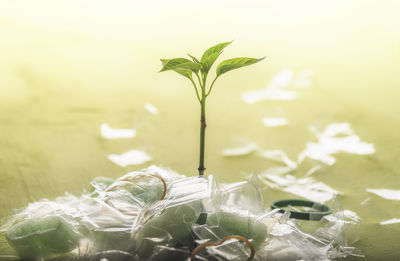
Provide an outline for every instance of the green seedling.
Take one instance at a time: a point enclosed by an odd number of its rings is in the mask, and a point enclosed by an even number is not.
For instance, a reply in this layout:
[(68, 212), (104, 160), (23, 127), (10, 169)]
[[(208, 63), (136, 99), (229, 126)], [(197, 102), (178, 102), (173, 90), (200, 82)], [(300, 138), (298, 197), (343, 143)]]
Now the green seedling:
[[(224, 42), (216, 45), (206, 50), (200, 60), (189, 54), (188, 55), (192, 60), (184, 58), (162, 59), (161, 60), (163, 66), (160, 72), (172, 70), (182, 75), (190, 80), (194, 87), (196, 95), (201, 107), (200, 130), (200, 154), (198, 171), (200, 176), (204, 175), (205, 168), (204, 164), (205, 142), (206, 116), (205, 118), (206, 110), (206, 99), (210, 94), (217, 79), (222, 75), (229, 71), (256, 63), (264, 59), (265, 57), (257, 59), (257, 58), (238, 57), (222, 61), (216, 68), (216, 76), (207, 89), (207, 79), (210, 69), (225, 47), (226, 47), (232, 42)], [(198, 82), (198, 87), (193, 79), (193, 73), (196, 77)]]

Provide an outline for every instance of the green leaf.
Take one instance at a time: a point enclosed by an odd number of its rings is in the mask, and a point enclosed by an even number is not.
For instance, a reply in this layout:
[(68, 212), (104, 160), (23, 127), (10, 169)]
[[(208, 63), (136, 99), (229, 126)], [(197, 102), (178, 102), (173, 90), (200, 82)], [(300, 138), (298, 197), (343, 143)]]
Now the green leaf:
[(238, 57), (238, 58), (229, 59), (222, 62), (217, 66), (216, 73), (216, 77), (218, 77), (223, 74), (229, 71), (236, 69), (253, 64), (258, 62), (264, 59), (265, 57), (257, 59), (257, 58)]
[(229, 45), (232, 41), (231, 42), (227, 42), (218, 44), (206, 50), (203, 55), (201, 59), (202, 69), (203, 73), (208, 73), (208, 72), (215, 61), (219, 56), (222, 52), (225, 47)]
[(200, 64), (200, 61), (195, 57), (190, 54), (187, 55), (192, 58), (193, 62)]
[(192, 79), (192, 71), (184, 69), (174, 69), (174, 71), (190, 79)]
[(188, 69), (175, 68), (175, 66), (176, 66), (186, 61), (180, 60), (177, 59), (183, 59), (189, 61), (189, 60), (182, 58), (177, 58), (175, 59), (161, 59), (161, 60), (163, 67), (161, 71), (159, 72), (170, 70), (172, 70), (190, 79), (192, 79), (192, 71)]
[(161, 59), (161, 61), (163, 65), (163, 67), (160, 72), (171, 70), (181, 69), (188, 70), (192, 71), (196, 73), (201, 67), (201, 65), (197, 63), (191, 61), (185, 58), (176, 58), (172, 59)]

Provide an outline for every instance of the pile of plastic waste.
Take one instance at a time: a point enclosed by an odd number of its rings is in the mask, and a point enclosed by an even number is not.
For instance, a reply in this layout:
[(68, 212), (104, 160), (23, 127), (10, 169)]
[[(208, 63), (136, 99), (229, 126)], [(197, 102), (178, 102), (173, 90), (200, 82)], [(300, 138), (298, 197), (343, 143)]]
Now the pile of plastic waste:
[(290, 212), (267, 208), (260, 187), (260, 183), (255, 175), (247, 181), (230, 184), (218, 183), (212, 174), (205, 177), (186, 177), (161, 167), (152, 166), (146, 169), (129, 173), (118, 179), (99, 177), (91, 182), (91, 191), (78, 197), (68, 194), (52, 201), (44, 200), (30, 204), (9, 217), (2, 227), (9, 244), (23, 260), (102, 260), (228, 260), (232, 261), (247, 260), (331, 260), (357, 254), (357, 249), (348, 246), (348, 240), (345, 236), (345, 231), (351, 231), (358, 223), (343, 211), (336, 211), (334, 207), (332, 214), (325, 216), (320, 221), (307, 221), (301, 222), (290, 217)]

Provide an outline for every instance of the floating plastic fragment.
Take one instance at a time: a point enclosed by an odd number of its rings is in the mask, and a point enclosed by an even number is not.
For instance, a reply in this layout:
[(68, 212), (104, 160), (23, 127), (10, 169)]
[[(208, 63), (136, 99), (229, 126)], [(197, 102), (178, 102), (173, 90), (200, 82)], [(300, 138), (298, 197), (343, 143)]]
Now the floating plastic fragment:
[(122, 167), (125, 167), (131, 165), (140, 165), (152, 160), (152, 157), (143, 151), (137, 150), (131, 150), (120, 155), (114, 154), (112, 154), (108, 155), (108, 159), (114, 163)]
[(289, 158), (285, 152), (281, 150), (263, 150), (265, 151), (260, 151), (262, 157), (268, 159), (285, 163), (286, 165), (292, 169), (296, 169), (297, 167), (297, 163), (289, 159)]
[(322, 168), (321, 166), (317, 165), (315, 166), (310, 169), (305, 173), (304, 177), (307, 177), (312, 175), (316, 172)]
[(304, 70), (300, 72), (299, 72), (296, 77), (293, 83), (294, 88), (295, 87), (302, 88), (307, 88), (311, 86), (311, 79), (310, 79), (313, 74), (313, 71), (309, 70)]
[(153, 105), (149, 103), (146, 103), (145, 105), (145, 109), (151, 113), (154, 114), (158, 114), (158, 109)]
[(285, 152), (281, 150), (263, 150), (256, 144), (252, 142), (250, 142), (240, 147), (234, 148), (228, 148), (223, 150), (222, 154), (226, 157), (242, 156), (250, 154), (254, 152), (258, 152), (259, 155), (264, 158), (267, 159), (284, 163), (287, 166), (292, 170), (297, 168), (297, 163), (289, 159), (289, 158)]
[(264, 118), (263, 120), (263, 124), (268, 127), (278, 127), (288, 125), (288, 119), (284, 118)]
[(368, 197), (359, 204), (364, 205), (368, 203), (371, 199), (371, 197)]
[(400, 190), (382, 189), (371, 189), (367, 188), (366, 190), (367, 192), (375, 194), (385, 199), (392, 200), (400, 200)]
[(394, 218), (392, 219), (380, 222), (380, 225), (388, 225), (393, 224), (400, 223), (400, 218)]
[(323, 132), (319, 132), (315, 127), (310, 127), (310, 129), (316, 136), (318, 140), (318, 143), (313, 142), (307, 143), (306, 147), (300, 154), (298, 158), (299, 163), (303, 162), (306, 157), (322, 162), (328, 165), (334, 165), (336, 159), (331, 155), (342, 152), (361, 155), (372, 154), (375, 152), (374, 145), (370, 143), (362, 142), (358, 136), (354, 132), (351, 128), (349, 123), (332, 123), (325, 128)]
[(260, 176), (265, 176), (270, 174), (275, 175), (280, 175), (287, 174), (293, 171), (293, 168), (285, 166), (286, 167), (272, 167), (265, 170), (260, 173)]
[(302, 178), (298, 179), (291, 175), (286, 175), (282, 176), (278, 174), (265, 174), (259, 176), (268, 186), (311, 200), (323, 204), (328, 201), (334, 198), (336, 194), (340, 194), (340, 192), (332, 188), (326, 184), (322, 182), (318, 181), (312, 177)]
[(132, 138), (136, 136), (136, 131), (133, 129), (117, 129), (109, 127), (110, 126), (106, 123), (102, 123), (100, 128), (102, 137), (108, 139), (115, 139), (128, 138)]
[(222, 154), (227, 157), (240, 156), (248, 155), (249, 154), (259, 149), (259, 147), (257, 144), (253, 143), (248, 143), (243, 146), (235, 148), (228, 148), (223, 150)]
[(264, 100), (292, 100), (297, 98), (298, 94), (295, 92), (283, 89), (290, 84), (293, 74), (292, 70), (287, 69), (283, 70), (274, 77), (272, 81), (268, 84), (267, 88), (253, 91), (246, 92), (242, 94), (242, 99), (247, 103), (253, 103), (258, 102)]

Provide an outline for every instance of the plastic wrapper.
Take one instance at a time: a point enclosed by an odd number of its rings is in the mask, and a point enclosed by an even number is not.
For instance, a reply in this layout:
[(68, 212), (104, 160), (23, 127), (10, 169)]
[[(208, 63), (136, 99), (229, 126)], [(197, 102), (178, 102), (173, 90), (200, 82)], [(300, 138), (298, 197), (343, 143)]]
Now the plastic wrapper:
[(59, 216), (47, 216), (42, 218), (32, 219), (27, 219), (13, 226), (7, 231), (6, 236), (8, 242), (24, 260), (39, 260), (43, 257), (49, 257), (68, 252), (74, 249), (78, 246), (79, 234), (71, 224)]
[[(207, 178), (197, 177), (179, 179), (171, 182), (168, 187), (165, 199), (143, 209), (132, 229), (132, 234), (137, 244), (136, 252), (139, 257), (144, 260), (167, 260), (169, 255), (173, 255), (174, 251), (170, 251), (172, 247), (179, 249), (179, 245), (189, 247), (194, 244), (192, 233), (192, 227), (199, 219), (201, 215), (213, 210), (218, 204), (218, 196), (216, 196), (217, 186), (212, 175)], [(186, 251), (181, 249), (178, 252)], [(208, 210), (207, 206), (212, 207)]]
[[(217, 244), (203, 249), (197, 256), (200, 260), (246, 260), (251, 254), (251, 250), (255, 251), (260, 247), (267, 237), (267, 228), (264, 223), (260, 222), (259, 217), (267, 213), (260, 188), (259, 189), (257, 176), (252, 176), (250, 180), (246, 182), (242, 182), (223, 186), (221, 193), (224, 197), (222, 199), (219, 211), (209, 214), (205, 225), (196, 225), (192, 228), (196, 237), (197, 243), (205, 245), (212, 243)], [(236, 235), (236, 239), (231, 237)]]
[(141, 171), (131, 172), (116, 180), (104, 177), (98, 177), (92, 181), (89, 193), (85, 193), (78, 197), (68, 194), (57, 198), (53, 201), (44, 200), (29, 204), (26, 208), (16, 211), (15, 215), (9, 217), (3, 224), (1, 230), (6, 233), (6, 237), (9, 243), (23, 260), (46, 260), (50, 258), (68, 256), (69, 258), (81, 256), (86, 256), (109, 251), (118, 251), (126, 253), (135, 249), (135, 241), (130, 237), (131, 229), (142, 208), (159, 200), (163, 197), (167, 184), (173, 180), (184, 177), (172, 171), (161, 167), (152, 166)]
[(18, 211), (3, 224), (2, 229), (9, 243), (24, 260), (110, 260), (186, 260), (227, 260), (231, 261), (248, 260), (288, 261), (293, 260), (332, 260), (348, 256), (363, 256), (351, 244), (358, 240), (355, 232), (360, 218), (353, 212), (347, 210), (343, 211), (337, 201), (328, 202), (333, 214), (325, 216), (319, 221), (301, 221), (290, 218), (289, 208), (283, 213), (278, 213), (279, 209), (269, 210), (263, 197), (261, 183), (255, 174), (247, 181), (230, 184), (219, 184), (212, 175), (205, 177), (184, 177), (168, 169), (152, 166), (146, 169), (129, 173), (117, 179), (102, 177), (92, 180), (90, 190), (79, 197), (67, 194), (52, 201), (44, 200), (30, 204), (25, 208)]
[[(334, 213), (324, 216), (321, 220), (317, 221), (311, 217), (309, 221), (301, 221), (289, 218), (290, 213), (287, 209), (283, 214), (278, 212), (269, 214), (261, 218), (263, 223), (268, 227), (268, 236), (264, 244), (257, 253), (259, 260), (271, 260), (275, 261), (282, 260), (292, 261), (299, 260), (317, 260), (326, 261), (351, 256), (363, 257), (362, 253), (353, 247), (348, 247), (348, 239), (355, 239), (352, 243), (356, 242), (357, 234), (355, 228), (360, 219), (354, 212), (342, 210), (337, 198), (327, 203)], [(349, 231), (348, 235), (344, 234)]]
[(151, 167), (142, 171), (137, 171), (129, 173), (119, 178), (112, 183), (104, 186), (99, 182), (96, 183), (92, 182), (92, 186), (95, 187), (95, 191), (88, 197), (82, 200), (83, 204), (81, 208), (82, 218), (82, 222), (90, 231), (90, 236), (94, 244), (94, 249), (103, 251), (108, 250), (118, 250), (131, 252), (136, 249), (136, 240), (132, 239), (130, 234), (132, 226), (136, 221), (143, 208), (165, 198), (167, 190), (167, 184), (173, 180), (182, 177), (176, 173), (167, 171), (161, 168)]

